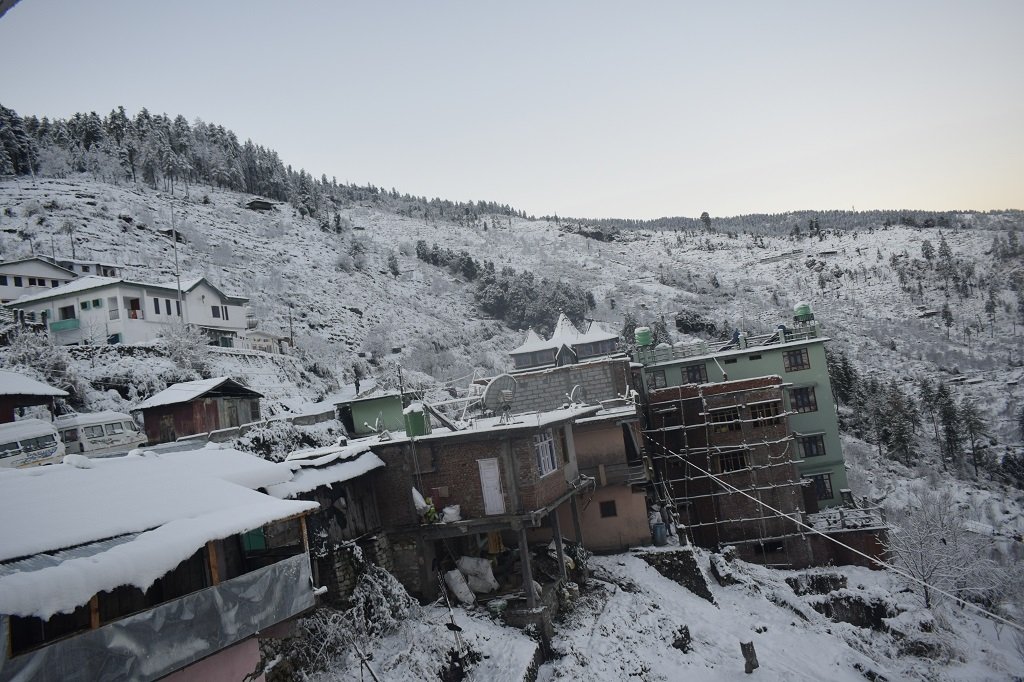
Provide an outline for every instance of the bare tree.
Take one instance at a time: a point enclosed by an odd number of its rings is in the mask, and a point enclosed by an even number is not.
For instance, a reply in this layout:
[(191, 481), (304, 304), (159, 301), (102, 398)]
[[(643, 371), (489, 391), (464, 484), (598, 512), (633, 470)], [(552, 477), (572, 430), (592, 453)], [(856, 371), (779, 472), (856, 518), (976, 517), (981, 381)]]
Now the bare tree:
[(954, 594), (961, 598), (983, 598), (992, 595), (1003, 583), (1001, 570), (992, 559), (987, 558), (986, 543), (982, 536), (968, 531), (965, 514), (956, 504), (950, 489), (937, 490), (923, 486), (915, 492), (907, 509), (895, 517), (886, 548), (892, 562), (909, 576), (909, 586), (922, 596), (926, 608), (932, 608), (940, 594), (935, 590)]

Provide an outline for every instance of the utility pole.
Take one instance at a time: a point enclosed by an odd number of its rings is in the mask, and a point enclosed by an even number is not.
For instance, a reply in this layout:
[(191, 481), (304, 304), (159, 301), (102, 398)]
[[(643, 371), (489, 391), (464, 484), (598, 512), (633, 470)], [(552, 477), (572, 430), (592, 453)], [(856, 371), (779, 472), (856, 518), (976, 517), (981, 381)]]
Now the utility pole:
[(293, 304), (289, 301), (288, 308), (289, 336), (290, 347), (294, 349), (294, 337), (292, 321), (292, 312)]
[(174, 256), (176, 280), (177, 282), (177, 302), (178, 310), (182, 316), (182, 321), (187, 323), (187, 311), (183, 306), (179, 264), (177, 250), (177, 235), (174, 218), (173, 203), (170, 206), (170, 212), (172, 228), (172, 244)]

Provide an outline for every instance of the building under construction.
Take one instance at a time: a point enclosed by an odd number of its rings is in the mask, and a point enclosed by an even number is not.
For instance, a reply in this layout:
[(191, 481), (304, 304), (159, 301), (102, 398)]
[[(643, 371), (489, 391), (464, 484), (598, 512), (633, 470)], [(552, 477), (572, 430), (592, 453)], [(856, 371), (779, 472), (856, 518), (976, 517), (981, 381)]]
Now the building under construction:
[(817, 512), (813, 494), (809, 495), (795, 463), (795, 445), (783, 399), (783, 381), (778, 375), (708, 384), (690, 384), (649, 391), (649, 429), (646, 434), (647, 445), (659, 475), (658, 496), (673, 506), (695, 545), (714, 548), (733, 544), (742, 558), (771, 566), (801, 567), (814, 564), (810, 544), (796, 523), (805, 521), (808, 500)]

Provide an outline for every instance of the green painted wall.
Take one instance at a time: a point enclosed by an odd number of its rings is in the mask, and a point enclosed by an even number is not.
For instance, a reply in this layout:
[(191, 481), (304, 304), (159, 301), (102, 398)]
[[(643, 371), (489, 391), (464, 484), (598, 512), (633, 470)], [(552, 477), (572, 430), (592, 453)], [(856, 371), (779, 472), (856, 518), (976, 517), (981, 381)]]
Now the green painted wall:
[(356, 437), (366, 435), (374, 432), (367, 428), (364, 423), (375, 426), (378, 416), (389, 431), (405, 431), (405, 425), (401, 397), (397, 395), (388, 395), (355, 401), (351, 403), (353, 422)]
[[(831, 499), (821, 499), (818, 504), (825, 507), (841, 504), (840, 490), (848, 488), (848, 484), (841, 447), (836, 409), (827, 370), (823, 339), (816, 339), (807, 342), (779, 347), (761, 346), (739, 351), (731, 351), (719, 356), (717, 364), (713, 359), (682, 359), (650, 364), (645, 367), (644, 376), (648, 389), (654, 386), (652, 372), (661, 370), (665, 371), (665, 386), (673, 386), (685, 384), (683, 369), (692, 365), (704, 365), (709, 383), (723, 381), (722, 368), (730, 380), (747, 379), (770, 375), (779, 375), (785, 383), (792, 384), (785, 392), (786, 410), (790, 411), (789, 389), (813, 386), (817, 405), (817, 411), (793, 414), (789, 417), (791, 429), (799, 434), (823, 434), (826, 454), (804, 459), (796, 442), (794, 457), (801, 475), (807, 477), (823, 474), (830, 474), (833, 495)], [(782, 353), (806, 347), (810, 364), (810, 369), (786, 372)]]

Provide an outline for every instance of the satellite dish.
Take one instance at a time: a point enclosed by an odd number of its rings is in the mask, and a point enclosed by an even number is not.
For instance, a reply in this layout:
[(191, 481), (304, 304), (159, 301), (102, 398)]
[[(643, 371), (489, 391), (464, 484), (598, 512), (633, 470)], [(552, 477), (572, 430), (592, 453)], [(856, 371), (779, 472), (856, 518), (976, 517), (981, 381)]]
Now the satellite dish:
[(511, 407), (515, 397), (517, 382), (515, 378), (508, 374), (502, 374), (492, 379), (484, 390), (481, 401), (485, 409), (502, 416), (498, 423), (511, 423)]
[(576, 384), (568, 395), (570, 405), (571, 404), (580, 404), (585, 402), (586, 398), (586, 394), (582, 385)]

